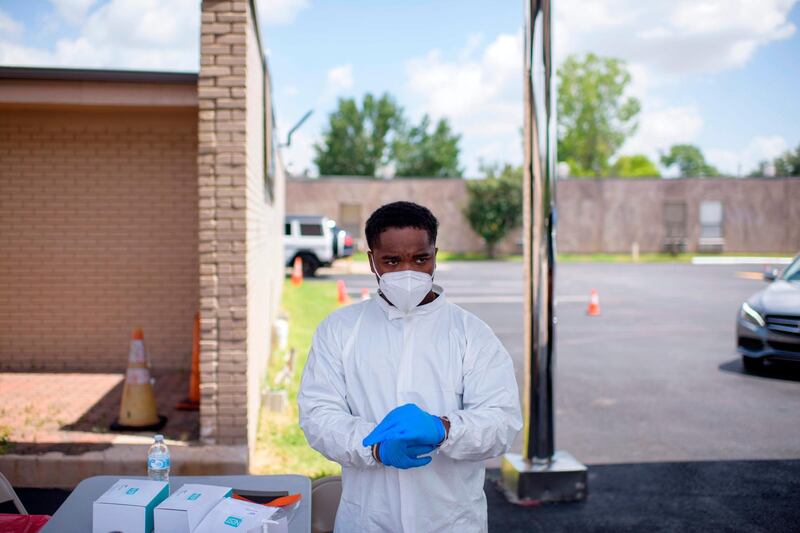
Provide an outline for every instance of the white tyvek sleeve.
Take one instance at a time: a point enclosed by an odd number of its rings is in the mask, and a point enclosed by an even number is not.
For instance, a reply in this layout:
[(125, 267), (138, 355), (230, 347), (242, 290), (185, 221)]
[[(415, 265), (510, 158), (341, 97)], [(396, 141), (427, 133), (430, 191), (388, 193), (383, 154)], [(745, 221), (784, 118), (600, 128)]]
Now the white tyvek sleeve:
[(450, 427), (448, 438), (440, 448), (440, 452), (453, 459), (460, 460), (478, 461), (496, 457), (508, 452), (522, 426), (522, 420), (517, 386), (512, 361), (508, 353), (493, 333), (487, 331), (490, 337), (477, 349), (468, 348), (464, 363), (462, 409), (449, 413)]
[(342, 353), (332, 331), (329, 318), (320, 325), (314, 335), (310, 352), (302, 376), (298, 399), (300, 425), (310, 446), (329, 459), (342, 465), (360, 468), (369, 467), (378, 465), (371, 453), (371, 448), (362, 445), (362, 440), (375, 428), (376, 424), (352, 415), (346, 401), (346, 386), (342, 362)]

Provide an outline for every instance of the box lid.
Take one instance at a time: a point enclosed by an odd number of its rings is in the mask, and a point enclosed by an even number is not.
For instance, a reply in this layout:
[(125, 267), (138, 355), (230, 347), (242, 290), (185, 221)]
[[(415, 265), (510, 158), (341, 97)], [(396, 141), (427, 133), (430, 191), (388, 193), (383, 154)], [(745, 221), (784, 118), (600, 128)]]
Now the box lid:
[(232, 489), (229, 487), (223, 487), (214, 485), (194, 484), (184, 484), (179, 490), (175, 492), (160, 504), (158, 505), (157, 509), (181, 510), (185, 511), (198, 506), (214, 506), (220, 499), (232, 496)]
[(128, 505), (135, 506), (146, 507), (168, 487), (168, 482), (162, 481), (127, 479), (120, 479), (95, 501), (95, 503), (102, 504)]
[(248, 531), (261, 525), (262, 520), (268, 520), (278, 509), (230, 498), (224, 498), (209, 513), (201, 523), (195, 533), (217, 533), (222, 530), (228, 530), (225, 526), (243, 531)]

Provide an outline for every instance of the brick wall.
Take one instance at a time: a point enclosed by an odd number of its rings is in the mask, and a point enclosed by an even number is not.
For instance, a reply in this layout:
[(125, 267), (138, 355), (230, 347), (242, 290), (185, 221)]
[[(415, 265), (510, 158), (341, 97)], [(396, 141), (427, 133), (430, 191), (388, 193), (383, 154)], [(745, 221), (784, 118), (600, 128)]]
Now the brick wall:
[(282, 202), (273, 200), (282, 190), (279, 176), (275, 177), (278, 189), (273, 197), (266, 185), (264, 172), (265, 112), (270, 109), (266, 89), (269, 84), (264, 71), (252, 1), (206, 1), (202, 2), (201, 41), (201, 65), (198, 90), (199, 122), (198, 166), (199, 170), (201, 351), (201, 438), (208, 443), (237, 444), (252, 443), (255, 435), (259, 401), (259, 388), (268, 354), (272, 321), (280, 295), (282, 277), (282, 253), (276, 253), (282, 243)]
[[(690, 251), (697, 251), (700, 234), (699, 208), (701, 201), (721, 201), (723, 208), (723, 233), (726, 251), (796, 253), (800, 246), (800, 178), (780, 178), (776, 179), (750, 179), (560, 180), (557, 185), (558, 220), (557, 243), (559, 252), (589, 253), (596, 252), (630, 252), (633, 242), (638, 242), (642, 252), (660, 251), (665, 239), (664, 202), (684, 202), (687, 215), (687, 246)], [(361, 205), (360, 233), (355, 237), (363, 240), (363, 225), (371, 212), (382, 204), (398, 200), (414, 201), (430, 208), (440, 221), (439, 249), (453, 252), (471, 252), (483, 249), (482, 242), (465, 221), (462, 211), (467, 202), (464, 179), (404, 179), (382, 180), (359, 178), (326, 178), (322, 179), (292, 179), (287, 182), (286, 211), (293, 214), (325, 215), (340, 221), (342, 205)], [(497, 249), (505, 253), (518, 251), (519, 230), (513, 230)]]
[(0, 107), (0, 341), (0, 369), (120, 371), (126, 367), (131, 329), (136, 326), (144, 327), (146, 345), (155, 368), (185, 368), (190, 364), (193, 314), (197, 311), (197, 266), (196, 113), (190, 110), (124, 110), (80, 108), (27, 109)]

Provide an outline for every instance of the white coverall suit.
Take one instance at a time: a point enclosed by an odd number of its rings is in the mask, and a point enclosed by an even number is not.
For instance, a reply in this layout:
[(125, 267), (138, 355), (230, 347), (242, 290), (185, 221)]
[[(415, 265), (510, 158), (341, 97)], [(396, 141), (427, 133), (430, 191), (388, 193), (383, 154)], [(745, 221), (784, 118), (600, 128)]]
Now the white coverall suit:
[[(343, 491), (334, 527), (336, 533), (375, 532), (485, 532), (487, 528), (487, 506), (484, 491), (484, 460), (507, 453), (522, 425), (517, 385), (510, 356), (488, 326), (474, 315), (447, 301), (441, 287), (434, 285), (437, 298), (404, 314), (379, 296), (335, 311), (320, 324), (314, 336), (298, 397), (300, 424), (310, 445), (328, 458), (342, 465)], [(422, 467), (403, 470), (378, 464), (362, 441), (393, 408), (412, 402), (434, 416), (446, 416), (450, 422), (449, 437), (433, 455), (432, 462)]]

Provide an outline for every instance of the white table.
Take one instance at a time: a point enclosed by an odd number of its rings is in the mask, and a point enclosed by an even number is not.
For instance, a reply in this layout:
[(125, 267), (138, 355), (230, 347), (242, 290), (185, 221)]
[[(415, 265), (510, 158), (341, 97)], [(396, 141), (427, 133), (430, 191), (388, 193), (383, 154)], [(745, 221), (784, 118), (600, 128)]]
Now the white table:
[[(234, 491), (248, 498), (255, 497), (256, 501), (264, 501), (271, 496), (277, 497), (282, 495), (298, 493), (302, 494), (301, 504), (289, 527), (290, 533), (309, 533), (311, 526), (311, 482), (308, 477), (299, 475), (233, 475), (229, 476), (170, 476), (170, 493), (187, 483), (196, 483), (232, 487)], [(86, 533), (92, 531), (92, 503), (119, 479), (146, 479), (142, 477), (130, 476), (96, 476), (82, 480), (41, 531), (41, 533)]]

